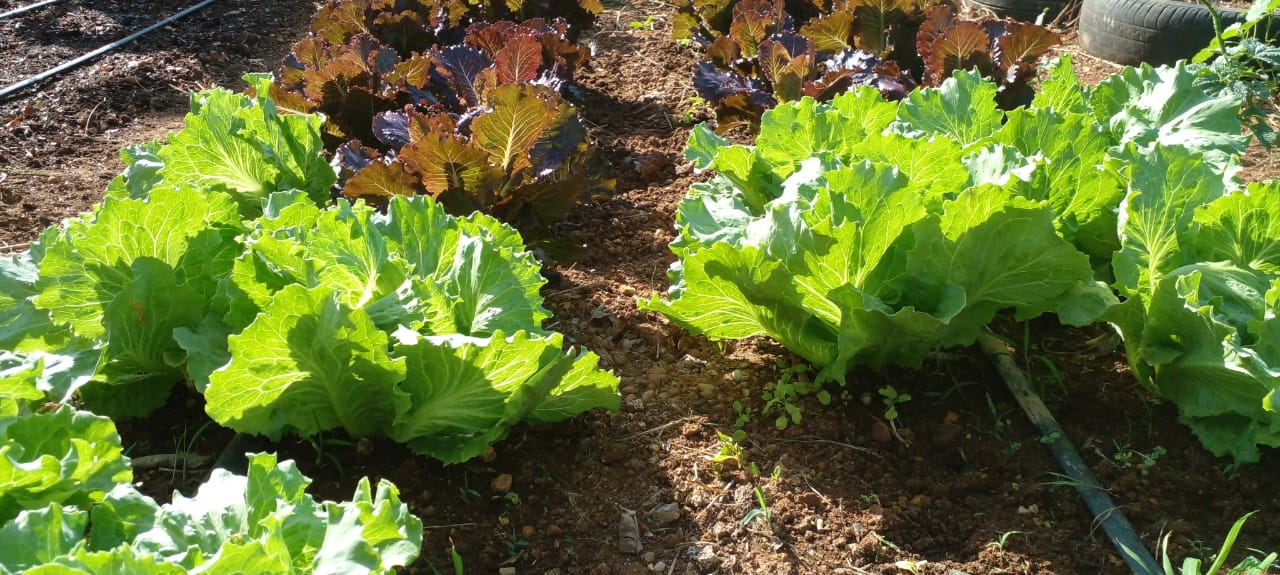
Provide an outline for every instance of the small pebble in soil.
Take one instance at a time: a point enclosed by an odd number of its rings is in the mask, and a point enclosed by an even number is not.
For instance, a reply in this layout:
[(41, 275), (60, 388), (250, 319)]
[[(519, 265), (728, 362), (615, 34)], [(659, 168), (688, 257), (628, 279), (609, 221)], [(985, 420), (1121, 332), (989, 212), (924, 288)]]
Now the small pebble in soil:
[(621, 513), (618, 524), (619, 540), (619, 551), (623, 553), (632, 554), (638, 554), (643, 550), (643, 546), (641, 542), (638, 524), (635, 511), (623, 509)]
[(888, 425), (881, 421), (875, 421), (871, 427), (870, 434), (872, 440), (878, 443), (889, 443), (892, 439), (891, 431)]
[(498, 573), (500, 575), (516, 575), (517, 571), (515, 567), (508, 566), (499, 568)]
[(720, 565), (721, 560), (715, 553), (714, 549), (709, 545), (704, 546), (694, 546), (690, 547), (688, 553), (693, 562), (705, 571), (716, 569)]
[(953, 447), (958, 443), (963, 431), (962, 427), (953, 423), (943, 423), (936, 428), (931, 439), (932, 445), (937, 448), (942, 449)]
[(505, 494), (512, 488), (513, 478), (510, 474), (503, 473), (494, 478), (491, 482), (490, 486), (493, 492), (499, 494)]
[(817, 507), (821, 505), (823, 501), (820, 495), (811, 491), (802, 493), (798, 498), (801, 503), (809, 507)]
[(660, 525), (664, 525), (675, 522), (680, 518), (681, 512), (679, 504), (672, 502), (660, 505), (654, 508), (649, 514), (649, 519), (655, 524)]

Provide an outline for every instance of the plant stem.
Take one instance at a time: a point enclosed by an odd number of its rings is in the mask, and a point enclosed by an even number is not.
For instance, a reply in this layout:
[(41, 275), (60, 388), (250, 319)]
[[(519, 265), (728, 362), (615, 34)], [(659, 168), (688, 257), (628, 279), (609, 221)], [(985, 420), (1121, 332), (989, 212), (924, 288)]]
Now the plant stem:
[(1212, 6), (1210, 0), (1198, 0), (1208, 10), (1211, 17), (1219, 54), (1219, 57), (1223, 58), (1235, 76), (1238, 77), (1235, 61), (1227, 55), (1220, 13)]

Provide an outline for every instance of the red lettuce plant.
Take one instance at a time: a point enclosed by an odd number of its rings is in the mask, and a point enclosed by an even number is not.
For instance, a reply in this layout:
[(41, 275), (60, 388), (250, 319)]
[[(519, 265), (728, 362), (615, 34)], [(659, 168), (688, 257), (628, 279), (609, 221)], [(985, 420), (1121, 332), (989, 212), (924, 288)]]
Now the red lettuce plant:
[(966, 21), (958, 19), (950, 7), (942, 6), (934, 10), (921, 26), (916, 39), (916, 49), (925, 63), (924, 84), (937, 87), (957, 70), (970, 70), (975, 68), (984, 76), (994, 81), (998, 88), (996, 100), (1005, 110), (1030, 103), (1033, 95), (1029, 82), (1036, 75), (1038, 61), (1050, 48), (1060, 42), (1058, 35), (1040, 26), (1005, 20)]
[(589, 62), (589, 49), (575, 42), (576, 28), (566, 19), (488, 22), (477, 19), (509, 13), (548, 13), (565, 7), (552, 2), (462, 3), (391, 0), (346, 0), (330, 3), (316, 15), (310, 36), (296, 43), (270, 93), (281, 109), (325, 113), (324, 138), (340, 170), (338, 193), (382, 206), (396, 195), (430, 194), (456, 214), (485, 211), (529, 231), (562, 215), (578, 200), (590, 194), (607, 192), (611, 183), (592, 170), (589, 140), (575, 109), (560, 97), (560, 89), (572, 82), (575, 71)]
[(286, 57), (280, 80), (273, 86), (271, 96), (282, 107), (301, 112), (324, 112), (327, 118), (325, 132), (330, 147), (352, 138), (373, 142), (372, 119), (381, 112), (402, 109), (405, 105), (440, 107), (458, 115), (482, 104), (481, 93), (496, 86), (512, 84), (534, 83), (558, 88), (572, 81), (575, 70), (589, 62), (589, 49), (569, 40), (569, 25), (562, 20), (535, 19), (519, 24), (510, 22), (476, 23), (466, 28), (461, 43), (445, 47), (433, 46), (423, 52), (401, 53), (364, 30), (338, 44), (321, 36), (308, 37), (296, 43), (291, 54)]
[(589, 194), (606, 192), (611, 184), (593, 171), (588, 135), (573, 107), (549, 87), (525, 84), (507, 84), (484, 93), (485, 105), (461, 116), (445, 113), (425, 114), (412, 107), (379, 115), (373, 125), (379, 142), (399, 152), (381, 153), (356, 141), (343, 145), (337, 152), (343, 196), (383, 206), (395, 195), (429, 194), (453, 213), (487, 212), (520, 228), (530, 229), (558, 218)]
[(1000, 86), (999, 104), (1010, 108), (1030, 101), (1028, 81), (1034, 74), (1036, 62), (1058, 40), (1056, 35), (1039, 26), (992, 20), (964, 21), (956, 19), (951, 6), (932, 0), (839, 0), (832, 4), (801, 4), (768, 0), (739, 0), (712, 2), (693, 0), (681, 7), (674, 36), (702, 45), (705, 59), (694, 66), (694, 83), (701, 97), (715, 107), (719, 132), (743, 123), (755, 129), (763, 112), (776, 104), (807, 96), (824, 101), (855, 86), (873, 86), (887, 99), (902, 99), (917, 85), (938, 85), (956, 69), (976, 67)]

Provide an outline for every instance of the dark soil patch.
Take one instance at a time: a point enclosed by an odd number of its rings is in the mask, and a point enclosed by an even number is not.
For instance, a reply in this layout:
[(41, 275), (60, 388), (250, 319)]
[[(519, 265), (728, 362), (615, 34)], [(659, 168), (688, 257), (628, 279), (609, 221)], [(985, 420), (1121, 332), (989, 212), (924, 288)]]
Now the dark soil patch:
[[(386, 441), (353, 442), (334, 436), (262, 446), (296, 459), (324, 498), (348, 498), (359, 475), (390, 478), (427, 525), (423, 557), (408, 573), (449, 572), (448, 550), (455, 547), (470, 573), (492, 573), (504, 565), (539, 574), (682, 573), (896, 573), (895, 560), (927, 561), (921, 572), (1062, 574), (1127, 572), (1073, 490), (1058, 484), (1058, 467), (987, 361), (973, 350), (941, 352), (921, 369), (855, 374), (831, 405), (799, 398), (804, 421), (779, 430), (760, 395), (781, 377), (777, 362), (793, 359), (767, 339), (715, 345), (638, 310), (633, 301), (666, 290), (675, 207), (696, 175), (680, 155), (689, 130), (692, 52), (669, 41), (670, 9), (655, 1), (606, 12), (591, 39), (597, 51), (593, 69), (582, 74), (581, 109), (619, 184), (614, 199), (581, 207), (557, 229), (562, 237), (585, 248), (580, 259), (548, 266), (547, 306), (556, 314), (548, 326), (598, 353), (621, 377), (625, 405), (619, 414), (596, 412), (560, 425), (519, 429), (484, 458), (447, 468)], [(0, 134), (0, 244), (29, 242), (42, 228), (88, 207), (119, 168), (116, 149), (179, 128), (188, 89), (215, 84), (238, 88), (242, 72), (272, 68), (306, 26), (311, 2), (226, 0), (208, 11), (0, 107), (7, 125)], [(1138, 390), (1110, 333), (1100, 328), (1073, 330), (1048, 322), (995, 325), (1026, 351), (1019, 358), (1066, 431), (1148, 545), (1169, 531), (1175, 556), (1209, 556), (1238, 516), (1259, 508), (1236, 548), (1280, 549), (1280, 503), (1273, 496), (1280, 458), (1268, 451), (1263, 463), (1223, 474), (1225, 462), (1206, 453), (1168, 406)], [(165, 3), (69, 3), (57, 13), (42, 13), (0, 24), (0, 53), (6, 82), (135, 28), (131, 14), (155, 15), (170, 9)], [(120, 425), (134, 456), (184, 449), (216, 455), (233, 435), (213, 425), (202, 429), (201, 398), (176, 396), (155, 418)], [(163, 498), (174, 487), (189, 491), (205, 473), (163, 470), (139, 475), (146, 491)], [(877, 390), (888, 385), (911, 395), (896, 423), (901, 441), (888, 432)], [(619, 552), (618, 517), (630, 509), (640, 518), (641, 554)], [(746, 438), (733, 461), (715, 461), (724, 447), (716, 432), (731, 433), (744, 414)], [(1086, 78), (1105, 63), (1076, 58)], [(763, 498), (770, 516), (746, 520)], [(653, 14), (653, 30), (631, 27)]]
[[(37, 231), (85, 210), (100, 199), (103, 188), (124, 167), (118, 159), (119, 148), (157, 138), (181, 128), (191, 91), (215, 85), (241, 90), (243, 73), (275, 69), (291, 44), (305, 33), (315, 6), (308, 0), (261, 2), (250, 0), (223, 0), (48, 82), (28, 88), (0, 102), (0, 247), (24, 246)], [(126, 36), (193, 4), (161, 1), (68, 0), (0, 21), (0, 85), (8, 85), (39, 73)], [(0, 12), (34, 3), (27, 0), (0, 0)]]

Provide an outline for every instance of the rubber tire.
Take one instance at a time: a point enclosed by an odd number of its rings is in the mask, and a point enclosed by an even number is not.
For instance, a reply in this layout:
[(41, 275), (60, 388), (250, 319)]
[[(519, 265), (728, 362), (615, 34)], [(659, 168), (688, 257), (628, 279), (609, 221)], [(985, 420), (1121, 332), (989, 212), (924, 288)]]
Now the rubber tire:
[(989, 11), (1002, 18), (1008, 18), (1024, 22), (1034, 22), (1044, 10), (1049, 9), (1043, 21), (1048, 24), (1056, 17), (1067, 4), (1067, 0), (967, 0), (976, 8)]
[[(1079, 25), (1079, 44), (1086, 54), (1124, 65), (1137, 65), (1144, 62), (1152, 65), (1171, 64), (1178, 59), (1189, 59), (1206, 46), (1214, 36), (1212, 17), (1203, 5), (1173, 0), (1083, 0)], [(1223, 28), (1244, 20), (1244, 12), (1223, 7), (1219, 11)]]

